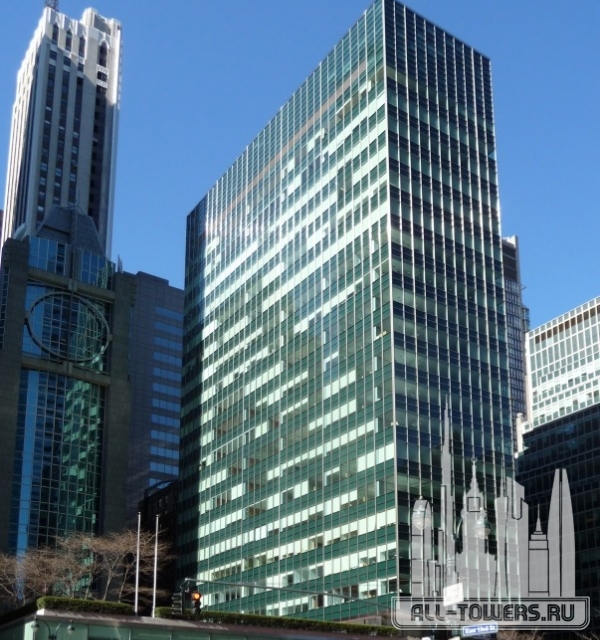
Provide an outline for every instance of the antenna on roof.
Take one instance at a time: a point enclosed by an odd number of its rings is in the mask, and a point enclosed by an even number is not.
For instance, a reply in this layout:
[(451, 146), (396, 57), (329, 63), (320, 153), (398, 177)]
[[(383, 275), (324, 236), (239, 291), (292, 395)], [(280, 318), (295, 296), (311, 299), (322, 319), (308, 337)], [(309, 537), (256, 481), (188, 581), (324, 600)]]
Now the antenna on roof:
[(59, 10), (59, 0), (45, 0), (45, 6), (57, 11)]

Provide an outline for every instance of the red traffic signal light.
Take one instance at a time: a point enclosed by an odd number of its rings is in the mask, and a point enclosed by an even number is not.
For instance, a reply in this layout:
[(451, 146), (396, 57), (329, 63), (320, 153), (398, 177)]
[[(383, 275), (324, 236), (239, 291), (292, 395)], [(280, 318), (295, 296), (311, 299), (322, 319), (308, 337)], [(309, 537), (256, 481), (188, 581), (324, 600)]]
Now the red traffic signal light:
[(197, 591), (193, 591), (191, 594), (191, 598), (192, 604), (194, 611), (200, 611), (202, 595), (201, 593)]

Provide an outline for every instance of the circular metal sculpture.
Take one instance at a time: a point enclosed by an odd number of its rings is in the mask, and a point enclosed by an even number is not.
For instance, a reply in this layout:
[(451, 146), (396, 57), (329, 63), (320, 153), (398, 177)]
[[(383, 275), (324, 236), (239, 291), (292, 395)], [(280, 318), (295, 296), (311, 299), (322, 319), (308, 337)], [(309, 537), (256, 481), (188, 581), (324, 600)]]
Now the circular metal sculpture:
[(106, 351), (109, 341), (109, 326), (102, 309), (92, 301), (76, 294), (56, 292), (44, 294), (34, 301), (27, 316), (27, 326), (32, 339), (43, 351), (57, 358), (77, 363), (85, 363), (95, 360)]

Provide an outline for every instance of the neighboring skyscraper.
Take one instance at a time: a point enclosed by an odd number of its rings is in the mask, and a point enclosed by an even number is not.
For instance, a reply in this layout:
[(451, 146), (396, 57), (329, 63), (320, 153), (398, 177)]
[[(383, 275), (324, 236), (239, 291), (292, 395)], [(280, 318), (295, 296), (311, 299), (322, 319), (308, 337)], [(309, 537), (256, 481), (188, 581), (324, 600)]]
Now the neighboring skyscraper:
[(600, 402), (600, 296), (540, 326), (527, 334), (527, 351), (528, 373), (527, 382), (528, 406), (526, 430), (531, 429)]
[[(576, 595), (590, 596), (592, 616), (590, 629), (600, 629), (600, 587), (598, 581), (598, 559), (600, 555), (600, 519), (598, 515), (598, 501), (600, 478), (600, 296), (528, 332), (527, 337), (527, 374), (528, 416), (520, 434), (520, 456), (518, 460), (518, 476), (529, 497), (540, 505), (542, 518), (548, 517), (552, 483), (557, 467), (565, 468), (572, 497), (574, 529), (577, 540), (574, 568)], [(548, 535), (550, 558), (552, 554), (551, 539), (557, 536), (549, 530)]]
[(518, 238), (515, 236), (502, 239), (505, 293), (506, 299), (507, 338), (509, 364), (509, 382), (510, 386), (513, 423), (516, 434), (517, 425), (525, 418), (527, 406), (526, 407), (525, 340), (526, 333), (529, 329), (529, 309), (523, 305), (522, 294), (523, 287), (521, 282)]
[[(109, 262), (120, 73), (120, 25), (89, 8), (77, 22), (47, 6), (21, 68), (14, 111), (3, 240), (7, 248), (0, 316), (6, 339), (0, 348), (0, 364), (6, 385), (0, 394), (0, 433), (16, 466), (6, 465), (0, 491), (0, 512), (12, 515), (0, 525), (0, 548), (22, 551), (28, 546), (49, 543), (64, 532), (118, 530), (133, 522), (148, 487), (178, 478), (183, 292), (162, 279), (148, 274), (114, 274), (114, 266)], [(102, 350), (87, 357), (71, 351), (86, 348)], [(117, 293), (118, 282), (130, 282), (124, 294)]]
[(178, 478), (181, 375), (182, 332), (183, 318), (183, 291), (169, 285), (168, 281), (139, 271), (135, 276), (136, 288), (136, 300), (132, 315), (132, 332), (129, 358), (132, 401), (129, 463), (127, 497), (128, 505), (127, 519), (130, 524), (135, 522), (139, 504), (149, 488)]
[(73, 209), (56, 208), (45, 219), (36, 237), (7, 241), (3, 251), (1, 275), (0, 310), (0, 434), (5, 462), (0, 468), (0, 549), (20, 553), (29, 548), (52, 543), (56, 538), (72, 531), (99, 532), (122, 529), (125, 520), (130, 411), (129, 354), (132, 309), (136, 286), (132, 275), (114, 272), (114, 265), (107, 260), (91, 218)]
[[(567, 478), (572, 498), (572, 522), (570, 529), (574, 531), (576, 541), (575, 558), (570, 557), (566, 564), (559, 567), (556, 561), (556, 551), (559, 547), (560, 529), (548, 526), (547, 555), (552, 572), (562, 575), (566, 567), (572, 569), (567, 575), (569, 585), (575, 584), (576, 596), (590, 596), (591, 624), (587, 631), (600, 630), (600, 586), (599, 582), (600, 534), (599, 500), (600, 490), (600, 402), (539, 425), (523, 434), (524, 449), (517, 461), (518, 481), (525, 486), (527, 498), (530, 505), (538, 505), (542, 522), (549, 521), (557, 509), (549, 506), (558, 489), (556, 480), (559, 468), (566, 469), (566, 476), (562, 475), (563, 485)], [(558, 582), (551, 580), (549, 589), (554, 596), (564, 590), (564, 581)], [(569, 512), (569, 504), (563, 502)]]
[(104, 18), (92, 9), (87, 9), (79, 22), (46, 6), (18, 74), (16, 98), (13, 109), (5, 200), (5, 218), (0, 245), (0, 251), (7, 238), (14, 236), (33, 235), (46, 214), (56, 205), (65, 206), (75, 204), (95, 222), (103, 254), (109, 256), (111, 243), (117, 128), (120, 92), (121, 25), (116, 21)]
[[(410, 507), (416, 499), (439, 500), (443, 406), (450, 402), (454, 487), (464, 487), (475, 457), (483, 463), (477, 485), (490, 502), (498, 493), (500, 477), (512, 473), (512, 437), (502, 243), (499, 219), (490, 60), (393, 0), (377, 0), (188, 216), (180, 490), (180, 576), (197, 577), (210, 607), (280, 615), (338, 618), (362, 617), (388, 611), (391, 593), (410, 592)], [(219, 579), (244, 586), (216, 586)]]

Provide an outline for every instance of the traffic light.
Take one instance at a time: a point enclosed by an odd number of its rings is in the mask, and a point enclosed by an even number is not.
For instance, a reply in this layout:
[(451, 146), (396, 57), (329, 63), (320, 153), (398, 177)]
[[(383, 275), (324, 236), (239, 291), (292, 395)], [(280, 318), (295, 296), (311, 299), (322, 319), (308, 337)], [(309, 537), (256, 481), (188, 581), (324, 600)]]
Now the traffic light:
[(191, 594), (191, 598), (193, 611), (195, 613), (199, 612), (201, 608), (201, 603), (202, 595), (201, 593), (197, 591), (193, 591)]
[(182, 595), (180, 591), (172, 593), (172, 614), (178, 615), (182, 615), (183, 611), (182, 600)]

